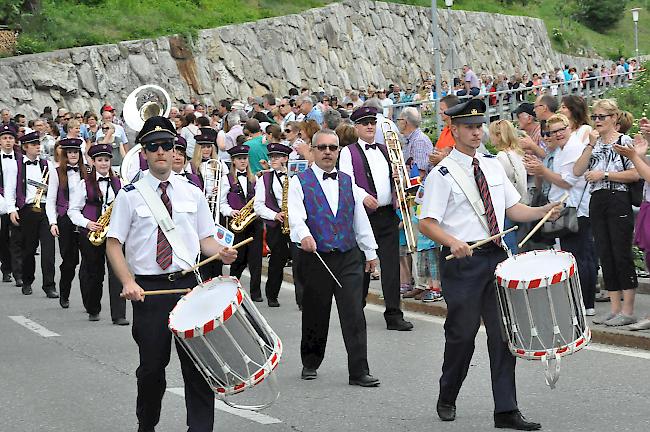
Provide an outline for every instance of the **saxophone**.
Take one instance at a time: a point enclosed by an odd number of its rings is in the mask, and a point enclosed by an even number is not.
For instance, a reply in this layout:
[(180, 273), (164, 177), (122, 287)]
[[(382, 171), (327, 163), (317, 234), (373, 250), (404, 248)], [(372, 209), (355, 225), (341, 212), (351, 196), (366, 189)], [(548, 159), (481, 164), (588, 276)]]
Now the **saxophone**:
[(38, 186), (34, 199), (34, 201), (31, 207), (32, 211), (37, 212), (42, 212), (41, 205), (44, 195), (47, 190), (47, 187), (49, 175), (49, 168), (43, 177), (41, 181), (43, 186)]
[(244, 207), (240, 210), (238, 215), (233, 217), (230, 223), (230, 227), (234, 233), (239, 233), (245, 230), (257, 217), (254, 211), (253, 207), (254, 201), (254, 197), (248, 201)]
[(282, 206), (281, 211), (283, 212), (284, 216), (282, 227), (282, 234), (289, 234), (290, 232), (288, 214), (288, 197), (289, 181), (289, 177), (287, 173), (284, 179), (282, 193)]
[(99, 231), (90, 231), (88, 234), (88, 239), (92, 245), (96, 246), (100, 246), (105, 242), (111, 215), (113, 206), (116, 200), (113, 201), (104, 212), (100, 216), (97, 221), (102, 227)]

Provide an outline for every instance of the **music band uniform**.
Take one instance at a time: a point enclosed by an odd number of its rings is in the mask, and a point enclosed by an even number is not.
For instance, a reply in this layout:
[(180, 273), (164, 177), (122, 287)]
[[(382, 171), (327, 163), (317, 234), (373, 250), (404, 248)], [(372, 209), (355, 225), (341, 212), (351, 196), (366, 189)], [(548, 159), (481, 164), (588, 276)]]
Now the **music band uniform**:
[[(388, 154), (385, 145), (365, 142), (359, 138), (359, 141), (341, 149), (339, 159), (339, 170), (351, 176), (353, 182), (367, 193), (377, 199), (379, 207), (374, 211), (368, 211), (368, 215), (378, 247), (377, 253), (379, 258), (381, 281), (385, 306), (384, 318), (389, 329), (402, 330), (411, 330), (414, 326), (409, 322), (404, 320), (400, 305), (399, 254), (399, 220), (395, 208), (395, 194)], [(375, 109), (370, 107), (362, 107), (354, 111), (350, 118), (355, 124), (360, 124), (366, 121), (376, 121), (377, 113)], [(363, 293), (364, 305), (370, 283), (370, 273), (364, 273), (364, 289)]]
[[(86, 170), (86, 166), (80, 166), (79, 162), (75, 165), (58, 166), (51, 174), (49, 180), (46, 204), (46, 213), (50, 227), (56, 225), (58, 229), (58, 234), (59, 251), (62, 261), (59, 267), (60, 271), (59, 288), (60, 297), (59, 302), (63, 308), (67, 308), (69, 304), (69, 297), (73, 280), (79, 263), (79, 231), (76, 225), (72, 223), (67, 214), (71, 198), (71, 191), (78, 187), (83, 174), (80, 170)], [(80, 162), (82, 139), (67, 138), (60, 140), (59, 145), (61, 152), (74, 151), (78, 152)]]
[[(192, 288), (198, 283), (192, 272), (172, 282), (168, 280), (168, 275), (190, 267), (194, 263), (184, 263), (172, 246), (170, 260), (164, 269), (158, 262), (158, 224), (146, 202), (133, 185), (127, 185), (117, 195), (112, 213), (108, 234), (109, 240), (115, 239), (124, 246), (126, 261), (137, 284), (146, 291), (163, 289)], [(160, 418), (161, 403), (166, 387), (165, 371), (170, 359), (172, 335), (168, 327), (169, 314), (180, 298), (180, 295), (148, 296), (144, 302), (133, 301), (133, 320), (132, 335), (139, 348), (140, 363), (136, 371), (138, 392), (136, 412), (141, 432), (153, 431)], [(199, 240), (216, 235), (216, 229), (206, 200), (200, 189), (171, 172), (165, 183), (157, 179), (149, 172), (145, 172), (140, 181), (147, 182), (164, 203), (169, 202), (171, 206), (170, 215), (190, 255), (196, 258), (200, 252)], [(214, 416), (214, 393), (180, 344), (175, 341), (185, 386), (185, 399), (187, 411), (187, 424), (190, 432), (205, 432), (213, 430)], [(159, 140), (172, 140), (176, 134), (170, 120), (160, 117), (151, 117), (145, 124), (138, 137), (138, 142), (143, 143)]]
[[(310, 168), (291, 179), (289, 189), (289, 218), (292, 242), (299, 243), (308, 236), (314, 237), (318, 252), (341, 284), (340, 288), (315, 254), (298, 249), (301, 276), (306, 282), (303, 297), (301, 356), (304, 368), (315, 372), (324, 359), (333, 295), (336, 300), (342, 332), (348, 356), (349, 379), (354, 380), (368, 375), (366, 322), (363, 310), (363, 286), (364, 262), (376, 259), (377, 245), (359, 192), (352, 192), (356, 187), (349, 176), (335, 169), (327, 173), (314, 163)], [(379, 385), (378, 379), (372, 386)]]
[(16, 178), (17, 174), (17, 155), (19, 154), (15, 149), (15, 145), (17, 133), (14, 127), (10, 125), (2, 125), (0, 128), (0, 138), (6, 135), (13, 137), (13, 145), (9, 148), (2, 147), (0, 151), (1, 158), (0, 175), (0, 267), (3, 282), (11, 282), (12, 274), (17, 286), (22, 286), (22, 277), (21, 273), (22, 261), (20, 242), (19, 236), (12, 237), (10, 234), (12, 224), (9, 215), (8, 202), (6, 198), (7, 192), (7, 183), (8, 179)]
[[(88, 238), (89, 231), (88, 226), (90, 222), (97, 222), (100, 216), (106, 211), (113, 201), (121, 188), (121, 183), (119, 178), (110, 168), (108, 173), (101, 175), (94, 166), (92, 170), (73, 191), (68, 215), (73, 224), (80, 228), (79, 244), (82, 256), (79, 274), (79, 280), (83, 303), (91, 321), (99, 320), (105, 273), (105, 268), (108, 267), (108, 286), (111, 317), (114, 324), (125, 325), (130, 324), (126, 319), (126, 301), (119, 297), (123, 287), (114, 273), (111, 265), (106, 258), (106, 244), (93, 245)], [(88, 155), (93, 161), (100, 156), (112, 158), (111, 146), (106, 144), (98, 144), (90, 147)]]
[[(271, 256), (269, 260), (268, 275), (265, 287), (265, 292), (269, 306), (275, 307), (279, 306), (278, 297), (283, 279), (284, 268), (290, 256), (290, 236), (282, 232), (282, 223), (274, 219), (283, 207), (283, 185), (287, 178), (286, 172), (275, 170), (265, 172), (256, 182), (254, 208), (255, 212), (264, 222), (266, 229), (266, 239), (268, 246), (271, 250)], [(292, 150), (290, 147), (276, 143), (272, 143), (267, 146), (269, 157), (274, 154), (288, 157)]]
[[(35, 259), (36, 251), (40, 242), (40, 260), (44, 291), (49, 298), (58, 298), (55, 281), (55, 245), (54, 238), (51, 233), (45, 209), (46, 196), (47, 190), (44, 190), (39, 208), (35, 208), (34, 204), (38, 188), (30, 182), (42, 183), (46, 174), (55, 175), (53, 163), (35, 156), (33, 160), (22, 154), (22, 161), (17, 166), (17, 176), (8, 180), (6, 195), (10, 214), (15, 213), (19, 216), (19, 225), (12, 225), (12, 235), (20, 236), (22, 243), (22, 293), (28, 295), (32, 293), (32, 284), (35, 279)], [(33, 132), (18, 138), (25, 152), (25, 146), (36, 144), (40, 146), (40, 140), (37, 132)]]
[[(261, 286), (263, 223), (259, 217), (254, 220), (241, 232), (235, 234), (234, 244), (236, 244), (250, 237), (254, 238), (252, 242), (239, 248), (237, 258), (230, 268), (230, 275), (239, 279), (247, 265), (250, 273), (250, 296), (253, 301), (262, 301)], [(233, 172), (226, 174), (222, 182), (221, 199), (221, 212), (224, 217), (230, 218), (235, 210), (241, 210), (249, 201), (255, 197), (255, 177), (251, 174), (249, 167), (244, 171), (235, 170), (233, 163)], [(227, 150), (232, 160), (238, 157), (248, 157), (249, 147), (245, 145), (239, 145)]]

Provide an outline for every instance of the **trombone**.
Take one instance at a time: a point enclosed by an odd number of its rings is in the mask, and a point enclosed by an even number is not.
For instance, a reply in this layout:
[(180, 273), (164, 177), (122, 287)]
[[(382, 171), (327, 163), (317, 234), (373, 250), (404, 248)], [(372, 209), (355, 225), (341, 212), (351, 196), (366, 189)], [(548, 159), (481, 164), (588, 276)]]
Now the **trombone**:
[(217, 159), (210, 159), (201, 164), (200, 171), (204, 184), (204, 193), (209, 205), (213, 218), (215, 224), (219, 224), (220, 220), (220, 210), (223, 170), (223, 163)]

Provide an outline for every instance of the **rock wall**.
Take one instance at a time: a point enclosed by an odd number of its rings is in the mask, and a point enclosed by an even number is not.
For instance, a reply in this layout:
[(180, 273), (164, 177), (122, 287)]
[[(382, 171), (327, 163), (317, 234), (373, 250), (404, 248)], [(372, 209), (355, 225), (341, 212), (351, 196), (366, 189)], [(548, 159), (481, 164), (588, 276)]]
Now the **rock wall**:
[[(431, 21), (429, 8), (363, 0), (353, 0), (293, 15), (200, 31), (197, 38), (189, 41), (176, 36), (70, 49), (47, 53), (0, 59), (0, 106), (32, 116), (39, 114), (44, 106), (65, 107), (74, 111), (97, 110), (105, 100), (119, 109), (131, 90), (143, 84), (157, 84), (167, 89), (175, 102), (188, 101), (191, 94), (213, 104), (223, 97), (243, 97), (271, 92), (281, 96), (292, 86), (324, 87), (326, 91), (342, 93), (345, 88), (357, 88), (371, 84), (382, 86), (392, 82), (401, 84), (418, 83), (422, 74), (433, 72)], [(543, 21), (531, 18), (440, 9), (439, 19), (442, 30), (440, 37), (444, 75), (450, 70), (450, 41), (454, 47), (454, 64), (459, 68), (467, 62), (477, 72), (543, 72), (565, 63), (581, 67), (594, 62), (590, 59), (570, 57), (553, 51)]]

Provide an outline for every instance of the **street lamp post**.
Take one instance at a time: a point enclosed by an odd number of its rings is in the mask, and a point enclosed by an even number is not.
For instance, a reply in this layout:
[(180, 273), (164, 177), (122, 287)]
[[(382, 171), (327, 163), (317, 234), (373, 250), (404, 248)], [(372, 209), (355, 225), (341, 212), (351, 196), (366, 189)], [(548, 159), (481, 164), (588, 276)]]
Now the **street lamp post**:
[(638, 30), (639, 12), (642, 8), (633, 8), (635, 9), (631, 9), (635, 32), (635, 51), (637, 62), (637, 67), (638, 69), (641, 65), (639, 53), (638, 40)]
[(431, 4), (432, 24), (432, 36), (433, 44), (434, 66), (436, 93), (435, 104), (437, 127), (439, 134), (442, 130), (442, 121), (439, 108), (439, 103), (441, 92), (441, 66), (440, 45), (439, 38), (440, 30), (438, 22), (438, 17), (436, 0), (432, 0)]
[(454, 68), (454, 49), (452, 37), (451, 32), (450, 20), (451, 15), (450, 14), (452, 6), (453, 6), (454, 0), (445, 0), (445, 4), (447, 8), (448, 14), (448, 24), (447, 24), (449, 43), (450, 69), (449, 88), (451, 89), (453, 85), (454, 73), (455, 75)]

